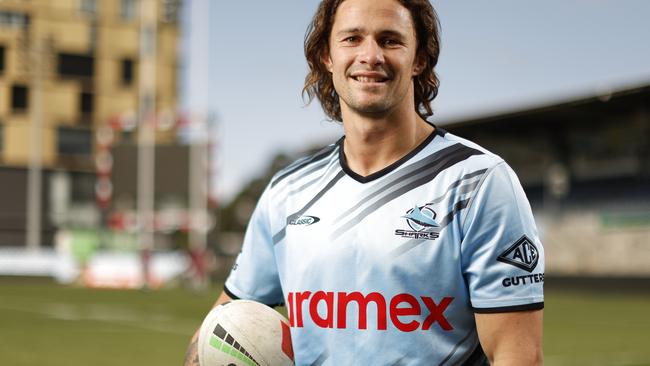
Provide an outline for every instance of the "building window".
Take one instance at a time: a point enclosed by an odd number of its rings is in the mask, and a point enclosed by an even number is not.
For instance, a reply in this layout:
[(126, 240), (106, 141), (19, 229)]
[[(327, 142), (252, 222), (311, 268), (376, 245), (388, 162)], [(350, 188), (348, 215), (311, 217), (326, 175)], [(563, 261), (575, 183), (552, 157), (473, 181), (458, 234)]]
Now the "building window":
[(138, 1), (136, 0), (122, 0), (121, 3), (121, 16), (122, 20), (127, 21), (129, 21), (134, 20), (137, 14), (137, 9)]
[(13, 12), (9, 11), (0, 11), (0, 27), (15, 28), (26, 28), (29, 24), (29, 16), (22, 13)]
[(68, 54), (62, 53), (58, 55), (58, 72), (60, 76), (67, 77), (92, 77), (94, 72), (94, 59), (92, 56), (73, 54)]
[(13, 85), (12, 88), (12, 96), (11, 101), (12, 111), (20, 113), (26, 111), (28, 107), (28, 88), (23, 85)]
[(178, 14), (180, 6), (179, 0), (163, 0), (162, 18), (163, 22), (170, 23), (177, 23), (178, 19)]
[(128, 86), (132, 85), (133, 81), (134, 73), (134, 63), (132, 59), (122, 59), (121, 62), (121, 81), (122, 85), (127, 86)]
[(0, 74), (2, 74), (4, 70), (5, 66), (5, 48), (4, 46), (0, 46)]
[(97, 8), (96, 7), (96, 0), (80, 0), (80, 6), (79, 8), (81, 13), (93, 17), (95, 16)]
[(80, 95), (80, 111), (82, 115), (88, 115), (92, 114), (93, 110), (93, 95), (90, 93), (86, 93), (82, 92)]
[(90, 129), (84, 129), (64, 127), (58, 127), (57, 134), (58, 138), (57, 145), (57, 150), (60, 155), (90, 155), (92, 152), (92, 135)]

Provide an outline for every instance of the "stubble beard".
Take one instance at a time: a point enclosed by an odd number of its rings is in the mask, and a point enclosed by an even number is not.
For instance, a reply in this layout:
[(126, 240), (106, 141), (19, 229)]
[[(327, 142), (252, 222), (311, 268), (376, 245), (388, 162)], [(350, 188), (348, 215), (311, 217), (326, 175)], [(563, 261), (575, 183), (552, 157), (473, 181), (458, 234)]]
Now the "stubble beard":
[(360, 115), (366, 116), (379, 117), (386, 115), (391, 111), (392, 107), (390, 101), (385, 98), (374, 101), (368, 102), (362, 102), (357, 100), (353, 97), (348, 98), (341, 98), (343, 103), (347, 106), (348, 109)]
[(343, 95), (339, 94), (340, 103), (343, 108), (344, 104), (351, 112), (364, 116), (376, 118), (380, 118), (388, 115), (393, 112), (408, 94), (408, 90), (402, 93), (395, 94), (399, 90), (389, 90), (381, 95), (376, 95), (369, 99), (371, 100), (364, 100), (366, 96), (355, 95), (363, 92), (347, 87), (346, 93)]

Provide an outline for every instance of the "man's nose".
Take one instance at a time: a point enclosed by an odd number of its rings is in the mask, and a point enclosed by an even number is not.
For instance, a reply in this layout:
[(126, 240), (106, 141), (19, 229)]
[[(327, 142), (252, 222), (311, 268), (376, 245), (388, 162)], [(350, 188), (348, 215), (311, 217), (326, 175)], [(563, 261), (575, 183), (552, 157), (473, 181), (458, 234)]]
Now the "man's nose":
[(368, 64), (372, 66), (379, 65), (384, 63), (384, 59), (383, 50), (375, 39), (366, 39), (361, 48), (359, 58), (362, 63)]

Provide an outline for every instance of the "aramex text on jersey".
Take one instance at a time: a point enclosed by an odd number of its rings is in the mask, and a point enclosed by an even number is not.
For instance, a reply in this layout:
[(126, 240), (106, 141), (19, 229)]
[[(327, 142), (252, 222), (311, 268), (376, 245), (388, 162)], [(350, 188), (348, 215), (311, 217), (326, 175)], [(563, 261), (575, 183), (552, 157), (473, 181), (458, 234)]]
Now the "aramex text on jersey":
[[(377, 309), (377, 330), (387, 330), (387, 300), (381, 293), (372, 292), (364, 296), (361, 292), (332, 292), (318, 291), (313, 293), (309, 291), (303, 292), (292, 292), (288, 293), (289, 321), (292, 327), (303, 327), (303, 303), (308, 302), (308, 313), (313, 323), (322, 328), (334, 328), (334, 308), (336, 304), (336, 328), (343, 329), (347, 328), (347, 311), (349, 302), (356, 302), (358, 307), (358, 321), (356, 325), (358, 329), (367, 329), (367, 308), (370, 302), (374, 302)], [(419, 297), (424, 305), (424, 310), (417, 297), (406, 293), (400, 293), (389, 299), (388, 314), (393, 325), (402, 332), (411, 332), (418, 329), (429, 330), (435, 322), (445, 331), (449, 331), (454, 328), (445, 317), (444, 312), (454, 299), (453, 297), (443, 297), (437, 305), (433, 298), (424, 296)], [(429, 313), (421, 324), (416, 320), (405, 322), (400, 317), (426, 315), (423, 310)], [(327, 310), (325, 317), (319, 313), (318, 307), (321, 302), (325, 304)]]

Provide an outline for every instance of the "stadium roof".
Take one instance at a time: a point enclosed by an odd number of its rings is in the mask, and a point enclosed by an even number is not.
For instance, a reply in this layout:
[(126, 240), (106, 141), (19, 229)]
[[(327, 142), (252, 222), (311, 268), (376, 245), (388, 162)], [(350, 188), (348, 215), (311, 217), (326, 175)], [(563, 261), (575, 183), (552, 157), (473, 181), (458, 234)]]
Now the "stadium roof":
[(461, 119), (449, 121), (443, 124), (445, 129), (461, 132), (467, 128), (489, 125), (491, 126), (524, 128), (533, 124), (544, 124), (593, 122), (607, 116), (622, 114), (627, 114), (640, 107), (648, 107), (650, 99), (650, 83), (646, 85), (593, 95), (564, 102), (524, 109), (503, 113), (468, 119)]

